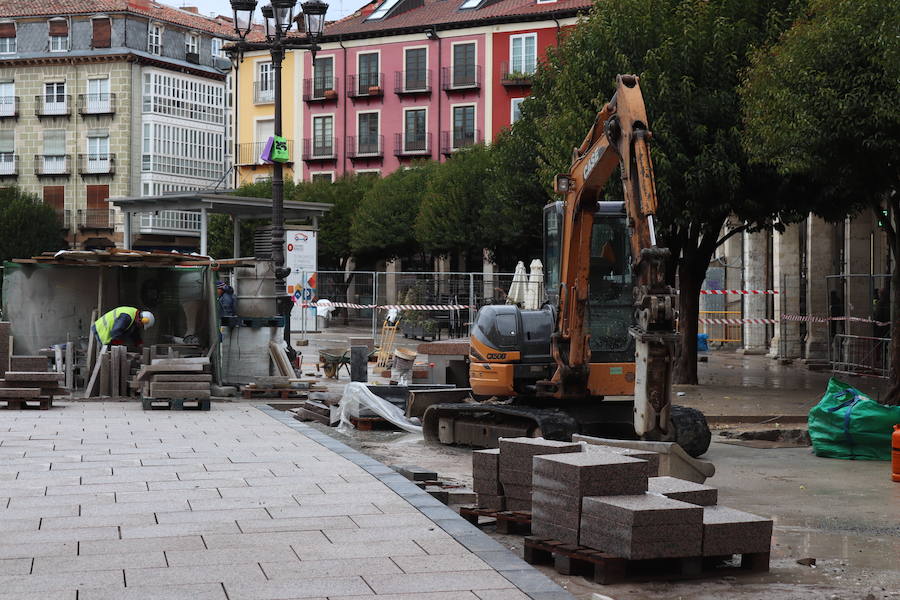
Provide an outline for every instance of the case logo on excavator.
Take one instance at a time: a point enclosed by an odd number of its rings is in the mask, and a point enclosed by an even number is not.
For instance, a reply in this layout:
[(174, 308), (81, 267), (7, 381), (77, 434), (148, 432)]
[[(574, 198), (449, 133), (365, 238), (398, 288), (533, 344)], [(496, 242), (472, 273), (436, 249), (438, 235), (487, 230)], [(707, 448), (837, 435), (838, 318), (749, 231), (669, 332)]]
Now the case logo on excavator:
[(489, 360), (502, 360), (506, 359), (507, 355), (506, 353), (487, 353), (485, 357)]

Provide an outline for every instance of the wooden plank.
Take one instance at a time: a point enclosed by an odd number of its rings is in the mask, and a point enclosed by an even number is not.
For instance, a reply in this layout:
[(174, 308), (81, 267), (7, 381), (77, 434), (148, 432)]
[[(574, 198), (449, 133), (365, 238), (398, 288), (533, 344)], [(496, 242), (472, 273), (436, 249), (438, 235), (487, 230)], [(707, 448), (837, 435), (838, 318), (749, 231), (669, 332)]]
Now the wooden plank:
[(175, 366), (199, 364), (200, 365), (209, 365), (210, 361), (208, 357), (192, 357), (188, 358), (176, 358), (154, 359), (151, 364), (151, 366), (155, 366), (159, 365), (166, 366)]
[(97, 337), (94, 333), (92, 328), (98, 317), (96, 309), (94, 309), (91, 315), (90, 326), (88, 329), (88, 346), (86, 363), (89, 371), (93, 372), (96, 361), (97, 353), (97, 346), (98, 342)]
[(132, 360), (126, 348), (123, 347), (123, 351), (121, 356), (120, 379), (120, 394), (123, 396), (130, 396), (128, 382), (130, 378), (132, 365)]
[(38, 388), (0, 388), (0, 398), (35, 398), (41, 396), (41, 390)]
[(152, 381), (157, 383), (162, 382), (212, 382), (212, 375), (207, 373), (191, 374), (165, 373), (153, 375)]
[[(88, 397), (94, 396), (98, 394), (100, 373), (100, 361), (96, 360), (89, 380), (85, 389), (85, 396)], [(104, 346), (100, 351), (100, 356), (105, 355), (106, 349)]]
[(99, 396), (109, 396), (110, 392), (110, 361), (111, 353), (103, 353), (99, 359), (100, 367), (100, 375)]
[(109, 376), (109, 395), (114, 398), (120, 396), (119, 390), (121, 359), (121, 346), (114, 346), (110, 355)]

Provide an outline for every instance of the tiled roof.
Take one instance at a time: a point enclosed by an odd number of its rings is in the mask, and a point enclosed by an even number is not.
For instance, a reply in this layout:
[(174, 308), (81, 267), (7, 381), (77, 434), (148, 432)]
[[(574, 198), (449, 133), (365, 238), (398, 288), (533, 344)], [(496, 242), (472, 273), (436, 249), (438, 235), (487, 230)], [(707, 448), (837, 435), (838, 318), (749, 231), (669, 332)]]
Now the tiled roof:
[(0, 17), (61, 16), (75, 14), (89, 14), (129, 12), (192, 29), (203, 31), (225, 37), (235, 37), (230, 17), (219, 17), (213, 18), (159, 3), (152, 0), (0, 0)]
[(410, 2), (414, 6), (404, 12), (402, 2), (384, 19), (367, 21), (366, 18), (380, 2), (370, 3), (352, 15), (327, 25), (325, 35), (329, 37), (344, 36), (362, 36), (395, 30), (422, 28), (434, 26), (438, 29), (444, 29), (472, 24), (477, 26), (479, 22), (501, 22), (505, 19), (516, 21), (532, 17), (536, 20), (542, 18), (551, 18), (562, 13), (574, 14), (587, 11), (593, 4), (592, 0), (558, 0), (554, 2), (537, 3), (536, 0), (499, 0), (495, 2), (488, 0), (482, 8), (472, 9), (459, 9), (465, 0), (424, 0), (420, 3)]

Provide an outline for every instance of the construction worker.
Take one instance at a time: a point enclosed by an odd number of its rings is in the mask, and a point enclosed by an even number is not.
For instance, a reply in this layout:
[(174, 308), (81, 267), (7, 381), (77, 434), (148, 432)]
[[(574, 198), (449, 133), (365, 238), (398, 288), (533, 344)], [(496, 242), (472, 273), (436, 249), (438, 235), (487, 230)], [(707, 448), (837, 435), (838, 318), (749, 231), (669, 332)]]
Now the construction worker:
[(102, 346), (113, 345), (130, 345), (139, 346), (143, 345), (142, 334), (142, 329), (154, 326), (155, 316), (149, 311), (141, 311), (135, 307), (121, 306), (106, 313), (92, 324), (92, 330)]
[(220, 316), (236, 316), (236, 311), (234, 291), (232, 287), (223, 281), (218, 281), (216, 285), (217, 286), (218, 304), (220, 312)]

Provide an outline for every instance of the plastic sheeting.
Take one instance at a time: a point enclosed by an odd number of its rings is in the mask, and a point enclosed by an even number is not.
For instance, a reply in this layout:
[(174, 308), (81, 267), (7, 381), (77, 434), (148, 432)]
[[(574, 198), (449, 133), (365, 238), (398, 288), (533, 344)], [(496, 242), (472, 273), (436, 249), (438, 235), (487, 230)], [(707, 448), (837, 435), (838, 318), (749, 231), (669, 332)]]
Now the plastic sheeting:
[(422, 427), (412, 420), (406, 418), (403, 411), (397, 406), (377, 396), (370, 391), (365, 384), (358, 382), (352, 382), (347, 384), (339, 404), (339, 410), (340, 422), (337, 429), (344, 433), (355, 429), (349, 419), (358, 416), (361, 408), (366, 408), (400, 428), (408, 432), (422, 434)]

